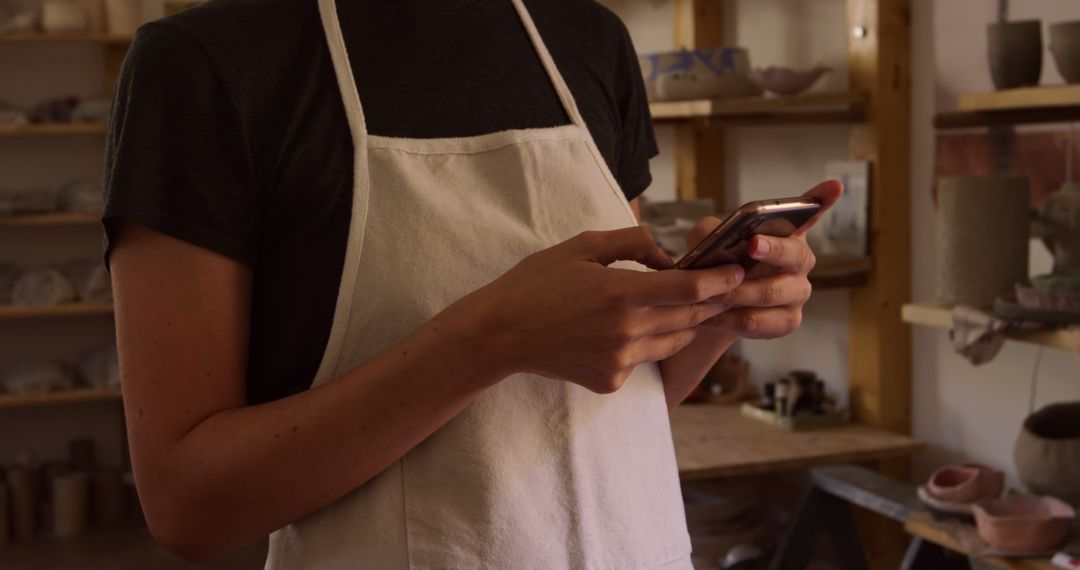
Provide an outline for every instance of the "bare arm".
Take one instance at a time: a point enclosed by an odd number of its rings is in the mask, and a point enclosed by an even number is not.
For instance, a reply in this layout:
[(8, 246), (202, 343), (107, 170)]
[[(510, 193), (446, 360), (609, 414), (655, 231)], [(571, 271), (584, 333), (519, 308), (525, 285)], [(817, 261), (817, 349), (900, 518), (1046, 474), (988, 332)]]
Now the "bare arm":
[(323, 507), (378, 474), (463, 409), (478, 393), (513, 372), (526, 371), (577, 383), (601, 394), (617, 390), (636, 364), (664, 359), (694, 340), (696, 322), (715, 315), (699, 303), (733, 289), (741, 279), (741, 271), (661, 272), (648, 274), (605, 267), (616, 259), (633, 259), (658, 268), (671, 264), (640, 229), (588, 233), (528, 257), (505, 275), (447, 308), (401, 343), (325, 385), (270, 403), (247, 407), (244, 393), (252, 273), (238, 262), (132, 223), (121, 228), (112, 256), (118, 340), (132, 460), (140, 495), (152, 533), (171, 550), (193, 561), (207, 561)]
[[(396, 347), (333, 382), (277, 402), (245, 408), (245, 377), (251, 280), (251, 271), (236, 261), (132, 224), (124, 229), (112, 259), (116, 296), (117, 328), (130, 443), (140, 495), (156, 538), (180, 554), (197, 561), (212, 558), (231, 547), (258, 538), (339, 497), (391, 463), (455, 415), (482, 389), (500, 379), (496, 370), (462, 356), (475, 352), (469, 332), (453, 329), (454, 323), (426, 328)], [(214, 532), (196, 538), (190, 531), (201, 526), (217, 527)]]

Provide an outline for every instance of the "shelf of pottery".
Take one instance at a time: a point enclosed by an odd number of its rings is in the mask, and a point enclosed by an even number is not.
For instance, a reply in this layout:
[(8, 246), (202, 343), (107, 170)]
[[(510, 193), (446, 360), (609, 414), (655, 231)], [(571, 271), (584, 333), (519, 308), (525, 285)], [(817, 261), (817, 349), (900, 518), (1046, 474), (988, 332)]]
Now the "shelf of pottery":
[[(102, 262), (100, 221), (103, 144), (113, 79), (139, 20), (138, 0), (46, 0), (42, 3), (13, 1), (0, 3), (0, 147), (0, 414), (8, 433), (3, 440), (3, 472), (0, 478), (0, 545), (13, 538), (25, 542), (42, 535), (75, 536), (94, 524), (113, 526), (128, 520), (133, 487), (122, 466), (126, 460), (100, 461), (94, 444), (103, 426), (84, 423), (96, 417), (87, 406), (58, 408), (53, 406), (98, 401), (120, 402), (119, 379), (112, 321), (112, 299), (109, 276)], [(64, 458), (44, 457), (57, 445), (48, 438), (67, 443), (69, 451)], [(108, 409), (108, 426), (123, 426), (118, 410)], [(70, 92), (85, 92), (91, 96), (71, 96)]]
[[(938, 139), (938, 162), (965, 162), (971, 169), (994, 172), (1004, 162), (1014, 175), (968, 176), (966, 172), (947, 172), (937, 180), (938, 287), (933, 303), (910, 303), (903, 308), (903, 319), (911, 324), (951, 329), (956, 350), (977, 364), (992, 358), (1005, 338), (1069, 350), (1080, 350), (1080, 183), (1072, 181), (1080, 164), (1076, 133), (1067, 125), (1063, 129), (1016, 132), (1005, 128), (1030, 123), (1063, 123), (1080, 119), (1080, 21), (1053, 23), (1048, 26), (1051, 59), (1066, 83), (1062, 85), (1038, 85), (1043, 67), (1043, 26), (1038, 20), (990, 24), (988, 31), (988, 67), (997, 91), (959, 94), (956, 111), (936, 115), (935, 124), (942, 129), (994, 126), (990, 133)], [(1029, 239), (1040, 238), (1054, 258), (1051, 272), (1029, 276)], [(966, 161), (951, 160), (954, 146), (980, 147), (963, 149)]]

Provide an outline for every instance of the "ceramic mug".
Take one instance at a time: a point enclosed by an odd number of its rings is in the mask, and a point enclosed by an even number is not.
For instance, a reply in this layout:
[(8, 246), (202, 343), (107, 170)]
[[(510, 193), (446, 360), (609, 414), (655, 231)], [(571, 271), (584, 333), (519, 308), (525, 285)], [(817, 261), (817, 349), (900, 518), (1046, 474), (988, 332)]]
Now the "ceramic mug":
[(1071, 21), (1069, 22), (1061, 22), (1053, 24), (1049, 27), (1050, 49), (1054, 57), (1055, 63), (1061, 75), (1067, 83), (1080, 83), (1080, 21)]
[(988, 27), (988, 52), (990, 68), (993, 81), (997, 89), (1008, 89), (1039, 84), (1042, 67), (1042, 50), (1041, 23), (1038, 19), (1021, 21), (992, 23)]

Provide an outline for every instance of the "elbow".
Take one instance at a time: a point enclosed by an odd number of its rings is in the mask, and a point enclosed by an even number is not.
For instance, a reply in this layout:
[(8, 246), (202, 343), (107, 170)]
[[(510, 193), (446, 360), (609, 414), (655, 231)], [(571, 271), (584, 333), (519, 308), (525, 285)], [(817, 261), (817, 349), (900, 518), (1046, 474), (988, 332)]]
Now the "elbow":
[(197, 506), (201, 501), (175, 493), (170, 500), (149, 501), (144, 507), (146, 521), (151, 535), (166, 550), (187, 562), (198, 565), (209, 564), (222, 558), (237, 546), (233, 544), (230, 535), (221, 528), (219, 517), (208, 510)]
[(148, 514), (147, 522), (151, 535), (160, 545), (174, 555), (192, 564), (199, 565), (208, 564), (217, 560), (224, 556), (227, 550), (208, 541), (205, 536), (205, 530), (199, 529), (197, 525), (175, 520), (163, 521), (161, 516), (151, 518)]

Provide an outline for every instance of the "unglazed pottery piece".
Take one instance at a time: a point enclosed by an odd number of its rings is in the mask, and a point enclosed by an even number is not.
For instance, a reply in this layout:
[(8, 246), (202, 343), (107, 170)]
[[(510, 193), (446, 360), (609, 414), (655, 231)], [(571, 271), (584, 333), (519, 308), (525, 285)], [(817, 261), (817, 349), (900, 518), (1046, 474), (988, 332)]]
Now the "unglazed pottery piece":
[(832, 70), (828, 66), (818, 65), (811, 69), (805, 70), (797, 70), (786, 67), (771, 66), (763, 69), (754, 69), (750, 75), (753, 80), (765, 90), (780, 95), (796, 95), (808, 89), (823, 76)]
[(990, 68), (993, 81), (997, 89), (1008, 89), (1039, 84), (1042, 67), (1042, 52), (1041, 23), (1038, 19), (1021, 21), (993, 23), (988, 26), (988, 52)]
[(1023, 177), (1000, 176), (996, 177), (944, 177), (939, 180), (937, 217), (938, 247), (938, 283), (935, 300), (940, 304), (951, 305), (965, 304), (977, 307), (991, 307), (998, 296), (1012, 293), (1015, 283), (1027, 281), (1030, 225), (1028, 180)]
[(1080, 21), (1058, 22), (1049, 26), (1050, 48), (1054, 58), (1056, 66), (1064, 79), (1068, 83), (1080, 83)]
[(1074, 505), (1080, 505), (1080, 401), (1048, 405), (1026, 419), (1014, 447), (1014, 459), (1019, 477), (1031, 492), (1057, 496)]
[(984, 465), (974, 464), (964, 465), (951, 465), (940, 468), (931, 475), (926, 486), (932, 495), (939, 500), (955, 503), (972, 503), (984, 498), (995, 498), (1001, 496), (1004, 489), (1004, 472)]
[(971, 523), (974, 522), (972, 511), (972, 503), (955, 503), (938, 499), (934, 496), (926, 485), (920, 485), (917, 489), (917, 494), (920, 501), (928, 510), (935, 519), (953, 519)]
[(975, 504), (972, 508), (980, 538), (993, 548), (1012, 551), (1039, 551), (1053, 548), (1061, 544), (1070, 534), (1075, 516), (1074, 509), (1062, 501), (1053, 497), (1029, 495), (1016, 495), (997, 499), (985, 499)]

